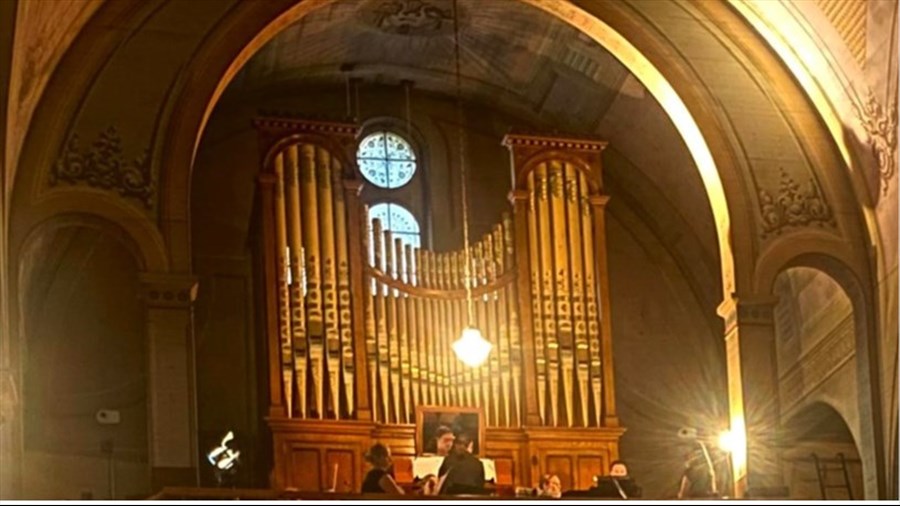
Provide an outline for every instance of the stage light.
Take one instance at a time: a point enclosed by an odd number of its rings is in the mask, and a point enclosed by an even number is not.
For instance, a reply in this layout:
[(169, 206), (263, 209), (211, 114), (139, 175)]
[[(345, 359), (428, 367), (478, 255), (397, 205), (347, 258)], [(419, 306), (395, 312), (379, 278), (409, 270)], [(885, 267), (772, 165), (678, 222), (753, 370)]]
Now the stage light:
[(452, 348), (458, 358), (467, 365), (471, 367), (478, 367), (482, 365), (490, 353), (492, 348), (492, 344), (483, 338), (480, 331), (476, 328), (472, 327), (468, 327), (463, 330), (461, 337), (453, 343)]
[(721, 433), (718, 440), (719, 446), (722, 450), (732, 453), (740, 452), (742, 448), (746, 447), (746, 442), (742, 436), (742, 435), (737, 432), (728, 430)]

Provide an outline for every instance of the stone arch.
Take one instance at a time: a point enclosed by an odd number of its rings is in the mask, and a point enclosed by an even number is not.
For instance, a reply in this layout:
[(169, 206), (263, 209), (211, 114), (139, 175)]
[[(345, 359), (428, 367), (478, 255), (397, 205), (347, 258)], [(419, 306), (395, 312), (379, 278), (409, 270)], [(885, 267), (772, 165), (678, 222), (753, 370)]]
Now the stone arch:
[(807, 267), (823, 273), (837, 284), (850, 301), (852, 308), (852, 328), (855, 340), (853, 344), (856, 351), (856, 367), (855, 376), (858, 388), (857, 408), (859, 412), (860, 426), (856, 442), (859, 449), (862, 461), (866, 498), (880, 497), (879, 493), (884, 490), (885, 470), (883, 465), (885, 454), (884, 428), (881, 417), (880, 370), (878, 356), (878, 336), (876, 330), (872, 292), (841, 257), (814, 250), (801, 242), (792, 256), (785, 255), (779, 269), (761, 269), (762, 272), (777, 273), (773, 277), (760, 280), (759, 287), (762, 293), (773, 294), (776, 275), (797, 267)]
[[(825, 399), (818, 399), (807, 403), (783, 423), (785, 437), (784, 458), (786, 462), (785, 478), (791, 489), (791, 499), (822, 499), (813, 454), (824, 462), (829, 462), (829, 468), (834, 469), (838, 461), (837, 454), (843, 455), (849, 471), (851, 491), (854, 499), (861, 499), (863, 482), (858, 443), (846, 420), (836, 408)], [(829, 471), (828, 483), (840, 483), (839, 477), (840, 471)], [(839, 498), (835, 489), (835, 495), (828, 495), (832, 499)]]
[[(17, 341), (10, 343), (20, 369), (18, 374), (24, 395), (15, 418), (22, 423), (21, 455), (22, 493), (31, 497), (56, 498), (75, 497), (87, 488), (99, 497), (109, 497), (106, 451), (116, 453), (117, 497), (149, 492), (148, 442), (149, 438), (146, 375), (147, 362), (143, 304), (135, 295), (145, 263), (132, 237), (117, 225), (96, 216), (73, 213), (55, 217), (38, 225), (27, 237), (17, 258)], [(95, 417), (98, 409), (117, 410), (121, 420), (113, 437), (107, 427), (96, 424)]]
[[(191, 266), (189, 224), (190, 174), (195, 152), (209, 114), (230, 80), (241, 66), (265, 41), (287, 25), (311, 10), (329, 4), (324, 0), (305, 0), (301, 2), (244, 2), (233, 7), (209, 35), (204, 44), (174, 83), (164, 105), (160, 129), (167, 134), (154, 140), (152, 147), (156, 166), (165, 169), (160, 176), (164, 199), (160, 204), (159, 226), (170, 261), (166, 270), (189, 271)], [(723, 211), (731, 222), (718, 222), (719, 250), (729, 252), (720, 259), (723, 265), (735, 255), (732, 267), (742, 270), (734, 279), (723, 275), (723, 288), (750, 282), (754, 261), (752, 212), (732, 212), (747, 203), (740, 173), (746, 161), (737, 153), (735, 133), (721, 123), (715, 112), (715, 101), (707, 94), (691, 85), (692, 74), (682, 69), (667, 69), (668, 88), (661, 84), (661, 103), (676, 97), (675, 115), (693, 116), (684, 135), (693, 142), (707, 143), (708, 148), (701, 158), (721, 170), (724, 193), (733, 209), (723, 205)], [(665, 42), (655, 41), (652, 34), (641, 34), (638, 26), (611, 7), (598, 7), (609, 10), (609, 18), (602, 18), (623, 35), (618, 43), (631, 44), (639, 56), (652, 55), (636, 62), (637, 66), (657, 64), (668, 55), (659, 49)], [(57, 137), (47, 138), (38, 134), (58, 132), (57, 138), (67, 134), (60, 125), (71, 118), (52, 117), (57, 111), (43, 103), (41, 130), (29, 133), (29, 151), (46, 153), (31, 155), (25, 167), (43, 167), (51, 164)], [(586, 25), (603, 26), (599, 16), (558, 0), (527, 0), (533, 5), (570, 17), (570, 21)], [(57, 87), (62, 86), (68, 74), (77, 75), (73, 58), (60, 66), (70, 71), (60, 73), (64, 78), (53, 78)], [(82, 81), (86, 90), (95, 74), (83, 71)], [(16, 222), (15, 231), (30, 230)], [(108, 10), (105, 5), (97, 15), (101, 16)], [(25, 193), (36, 187), (25, 185)], [(722, 290), (726, 297), (730, 296), (730, 290)], [(858, 269), (855, 276), (865, 279)], [(76, 112), (56, 114), (62, 117)], [(844, 265), (855, 265), (845, 260)], [(76, 105), (66, 107), (74, 110)]]
[[(737, 187), (725, 188), (720, 170), (729, 172), (723, 179), (739, 184), (736, 172), (739, 164), (728, 146), (727, 135), (717, 127), (718, 123), (699, 106), (705, 97), (695, 96), (683, 100), (682, 94), (693, 94), (685, 82), (680, 82), (678, 90), (644, 54), (614, 27), (595, 16), (558, 0), (523, 0), (523, 4), (536, 7), (573, 25), (618, 57), (651, 91), (675, 124), (692, 154), (706, 186), (716, 224), (723, 285), (723, 297), (729, 296), (735, 289), (734, 243), (752, 235), (750, 223), (739, 215), (733, 219), (727, 201), (726, 191), (734, 196), (730, 199), (735, 202), (743, 190)], [(181, 112), (180, 117), (161, 144), (161, 165), (167, 171), (162, 180), (164, 201), (160, 205), (164, 223), (174, 222), (169, 216), (185, 216), (184, 209), (188, 204), (192, 162), (203, 131), (215, 105), (231, 80), (255, 52), (284, 28), (312, 11), (328, 4), (328, 0), (313, 1), (306, 0), (281, 10), (271, 6), (241, 5), (237, 8), (256, 25), (245, 23), (227, 40), (210, 36), (196, 55), (193, 62), (202, 62), (209, 72), (192, 74), (190, 86), (184, 85), (185, 92), (174, 99), (173, 109)], [(172, 237), (171, 232), (186, 234), (186, 227), (165, 232), (174, 264), (183, 256), (173, 251), (176, 245), (186, 243), (188, 238)], [(217, 81), (200, 80), (209, 75), (219, 76)], [(226, 26), (221, 31), (230, 31), (233, 26)], [(638, 32), (638, 27), (632, 25), (629, 29)]]

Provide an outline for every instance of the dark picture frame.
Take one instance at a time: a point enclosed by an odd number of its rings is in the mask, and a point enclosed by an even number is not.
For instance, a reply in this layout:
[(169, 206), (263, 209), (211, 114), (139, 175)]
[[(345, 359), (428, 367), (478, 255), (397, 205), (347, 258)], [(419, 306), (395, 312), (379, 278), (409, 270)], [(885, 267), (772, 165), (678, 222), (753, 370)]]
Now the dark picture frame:
[(484, 413), (482, 408), (472, 407), (430, 406), (417, 406), (415, 431), (416, 453), (420, 455), (430, 455), (436, 453), (435, 433), (438, 427), (445, 425), (451, 428), (455, 435), (465, 431), (473, 440), (473, 455), (484, 455), (484, 438), (485, 432)]

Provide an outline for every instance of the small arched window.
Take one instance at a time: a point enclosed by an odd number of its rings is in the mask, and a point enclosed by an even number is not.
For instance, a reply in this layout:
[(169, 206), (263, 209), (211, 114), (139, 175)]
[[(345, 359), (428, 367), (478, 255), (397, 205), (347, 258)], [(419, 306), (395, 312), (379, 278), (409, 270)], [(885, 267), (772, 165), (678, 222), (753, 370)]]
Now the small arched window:
[(398, 204), (390, 203), (380, 203), (369, 208), (369, 222), (377, 218), (381, 222), (383, 230), (390, 230), (395, 238), (400, 238), (404, 245), (408, 244), (415, 248), (420, 247), (421, 243), (420, 225), (412, 213), (404, 207)]
[(367, 136), (360, 142), (357, 154), (357, 159), (360, 171), (364, 178), (371, 183), (381, 188), (394, 189), (401, 187), (408, 183), (415, 174), (417, 167), (415, 154), (410, 144), (406, 139), (395, 133), (387, 131), (377, 131)]

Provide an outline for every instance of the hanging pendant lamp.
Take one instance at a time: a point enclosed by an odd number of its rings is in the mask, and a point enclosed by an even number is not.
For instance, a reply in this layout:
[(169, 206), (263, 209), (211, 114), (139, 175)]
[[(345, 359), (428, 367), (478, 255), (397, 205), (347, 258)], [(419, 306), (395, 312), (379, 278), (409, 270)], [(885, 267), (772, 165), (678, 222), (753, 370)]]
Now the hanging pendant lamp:
[(453, 0), (454, 24), (454, 38), (456, 82), (457, 116), (461, 186), (464, 257), (464, 269), (466, 295), (467, 325), (463, 330), (460, 337), (452, 344), (452, 348), (458, 359), (470, 367), (479, 367), (486, 361), (492, 349), (493, 345), (483, 337), (480, 330), (473, 324), (474, 303), (472, 295), (472, 277), (471, 254), (469, 244), (467, 187), (466, 166), (464, 155), (463, 122), (461, 87), (460, 56), (458, 16), (457, 0)]

